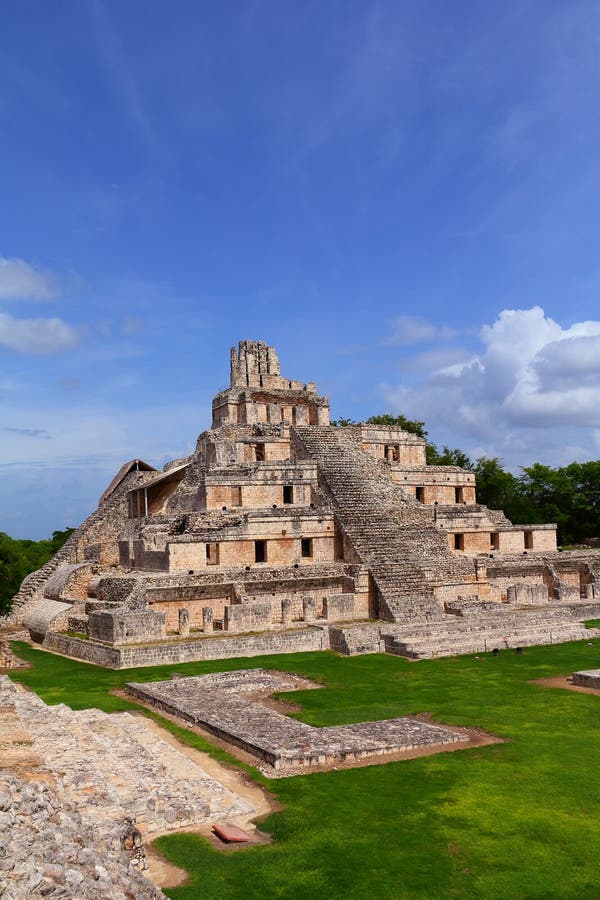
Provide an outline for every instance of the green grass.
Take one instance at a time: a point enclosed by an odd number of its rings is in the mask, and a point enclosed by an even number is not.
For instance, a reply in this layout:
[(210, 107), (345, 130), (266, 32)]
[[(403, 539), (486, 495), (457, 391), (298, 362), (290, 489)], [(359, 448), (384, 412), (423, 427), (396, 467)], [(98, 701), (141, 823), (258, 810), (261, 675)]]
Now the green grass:
[(600, 626), (600, 619), (591, 619), (584, 622), (586, 628), (599, 628)]
[[(175, 900), (206, 898), (423, 898), (600, 898), (598, 859), (600, 855), (600, 697), (530, 684), (530, 680), (600, 667), (600, 639), (587, 642), (527, 649), (519, 656), (512, 652), (410, 663), (398, 658), (375, 655), (348, 659), (322, 653), (190, 664), (115, 672), (89, 666), (17, 645), (18, 654), (32, 662), (32, 669), (12, 672), (11, 677), (29, 685), (48, 702), (65, 702), (75, 708), (94, 706), (110, 711), (136, 706), (107, 692), (129, 680), (158, 680), (176, 671), (186, 674), (259, 666), (288, 670), (324, 683), (324, 690), (296, 692), (289, 697), (304, 706), (298, 718), (323, 726), (430, 711), (437, 721), (477, 727), (504, 737), (507, 743), (358, 769), (272, 780), (267, 783), (284, 808), (260, 825), (274, 837), (273, 845), (220, 854), (198, 835), (185, 834), (159, 838), (158, 847), (169, 859), (191, 872), (187, 885), (165, 892)], [(205, 749), (203, 740), (169, 724), (185, 741)]]

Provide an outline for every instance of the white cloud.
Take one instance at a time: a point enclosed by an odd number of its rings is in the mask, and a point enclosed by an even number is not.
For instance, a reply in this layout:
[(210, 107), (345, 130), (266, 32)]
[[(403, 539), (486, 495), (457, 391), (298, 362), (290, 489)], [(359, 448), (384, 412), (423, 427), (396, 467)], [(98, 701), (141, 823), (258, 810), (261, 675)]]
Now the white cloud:
[(592, 428), (600, 429), (600, 321), (584, 321), (564, 328), (545, 314), (541, 307), (524, 310), (503, 310), (492, 325), (484, 325), (480, 330), (481, 349), (473, 358), (432, 372), (416, 386), (383, 387), (387, 402), (396, 410), (425, 419), (431, 431), (441, 431), (446, 439), (464, 443), (466, 438), (475, 447), (486, 446), (486, 452), (525, 464), (532, 458), (564, 460), (565, 453), (575, 447), (588, 456), (598, 452)]
[(447, 371), (457, 367), (462, 367), (466, 361), (472, 358), (472, 353), (461, 347), (443, 347), (428, 350), (402, 359), (401, 366), (404, 371), (419, 373), (425, 373), (443, 369)]
[(5, 300), (21, 299), (26, 300), (45, 300), (52, 299), (58, 293), (54, 278), (51, 274), (36, 269), (20, 258), (8, 258), (0, 256), (0, 299)]
[(457, 334), (454, 330), (448, 327), (434, 324), (421, 317), (406, 315), (399, 315), (392, 321), (392, 332), (386, 340), (387, 344), (410, 345), (435, 340), (446, 340), (451, 339)]
[(4, 313), (0, 312), (0, 344), (14, 350), (26, 353), (44, 354), (60, 352), (71, 349), (79, 343), (79, 336), (76, 330), (59, 318), (46, 318), (20, 319)]

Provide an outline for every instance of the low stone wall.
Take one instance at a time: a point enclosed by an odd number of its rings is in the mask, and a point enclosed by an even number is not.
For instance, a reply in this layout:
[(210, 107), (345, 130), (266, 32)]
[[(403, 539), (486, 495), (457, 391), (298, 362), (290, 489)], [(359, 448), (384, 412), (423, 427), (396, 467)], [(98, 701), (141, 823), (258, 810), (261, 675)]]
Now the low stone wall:
[(195, 640), (135, 647), (112, 647), (55, 633), (48, 634), (44, 642), (45, 649), (105, 667), (115, 669), (174, 664), (195, 661), (327, 650), (329, 646), (328, 630), (316, 627), (292, 631), (273, 632), (257, 635), (242, 635), (234, 637), (214, 637)]
[(353, 594), (343, 593), (345, 594), (331, 595), (324, 599), (324, 617), (331, 621), (345, 621), (355, 617), (355, 599)]
[(224, 610), (225, 615), (224, 626), (226, 631), (237, 632), (259, 631), (270, 628), (273, 622), (273, 602), (266, 601), (232, 605), (226, 606)]
[(134, 610), (120, 608), (116, 610), (99, 610), (89, 613), (88, 620), (88, 632), (91, 638), (100, 641), (105, 641), (111, 644), (127, 644), (159, 640), (166, 636), (165, 627), (165, 617), (163, 613), (148, 609)]
[[(548, 590), (545, 584), (535, 584), (517, 583), (507, 588), (507, 602), (513, 604), (522, 606), (535, 605), (547, 605), (549, 600)], [(579, 594), (573, 599), (579, 599)]]
[(44, 648), (53, 652), (63, 655), (68, 656), (103, 667), (116, 669), (121, 668), (120, 664), (121, 650), (112, 647), (54, 632), (50, 632), (46, 636), (43, 643)]
[(572, 683), (580, 686), (597, 689), (600, 689), (600, 669), (594, 669), (596, 670), (591, 670), (575, 672), (571, 677)]

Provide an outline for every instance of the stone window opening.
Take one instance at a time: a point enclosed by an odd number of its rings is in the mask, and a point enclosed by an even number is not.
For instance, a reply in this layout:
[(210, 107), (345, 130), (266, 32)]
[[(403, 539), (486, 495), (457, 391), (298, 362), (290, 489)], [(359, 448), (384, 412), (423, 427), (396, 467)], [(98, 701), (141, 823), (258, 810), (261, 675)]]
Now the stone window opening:
[(425, 502), (425, 490), (423, 486), (417, 486), (415, 495), (418, 502), (423, 503)]
[(463, 487), (455, 487), (455, 504), (464, 504), (464, 492)]
[(215, 542), (211, 542), (206, 544), (206, 562), (207, 566), (212, 565), (218, 565), (219, 561), (219, 544)]
[(262, 563), (266, 562), (267, 558), (266, 540), (255, 540), (254, 544), (255, 558), (255, 563)]
[(301, 556), (304, 558), (312, 558), (313, 554), (313, 542), (311, 538), (301, 538)]
[(257, 462), (265, 462), (265, 443), (258, 443), (253, 445), (254, 460)]
[(293, 504), (293, 485), (283, 485), (283, 504)]
[(533, 532), (527, 529), (524, 533), (524, 546), (526, 550), (533, 549)]
[(490, 549), (497, 551), (500, 549), (500, 537), (499, 533), (490, 533)]
[(399, 460), (399, 447), (392, 445), (385, 445), (384, 450), (384, 456), (387, 461), (391, 462)]
[(458, 551), (464, 551), (464, 534), (460, 533), (454, 533), (454, 549)]

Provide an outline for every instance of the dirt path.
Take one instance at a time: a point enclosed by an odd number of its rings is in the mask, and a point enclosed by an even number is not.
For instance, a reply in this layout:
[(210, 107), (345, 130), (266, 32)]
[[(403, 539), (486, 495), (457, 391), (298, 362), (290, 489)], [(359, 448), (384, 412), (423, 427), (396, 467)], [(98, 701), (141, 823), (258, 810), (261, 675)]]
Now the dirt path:
[(600, 697), (600, 689), (592, 688), (579, 685), (572, 683), (568, 676), (557, 676), (557, 677), (537, 679), (530, 682), (531, 683), (545, 687), (565, 689), (577, 692), (592, 694)]

